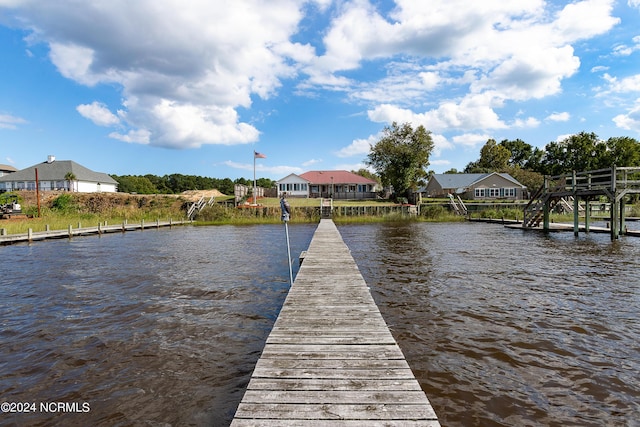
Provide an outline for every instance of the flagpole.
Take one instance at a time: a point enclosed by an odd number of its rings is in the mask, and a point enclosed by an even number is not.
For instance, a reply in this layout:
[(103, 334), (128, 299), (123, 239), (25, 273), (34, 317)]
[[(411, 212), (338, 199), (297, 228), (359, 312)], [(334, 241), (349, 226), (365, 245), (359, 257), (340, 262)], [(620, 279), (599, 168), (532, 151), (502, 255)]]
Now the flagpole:
[(253, 155), (254, 160), (253, 165), (254, 175), (253, 180), (254, 178), (253, 187), (253, 197), (254, 205), (257, 205), (257, 191), (256, 170), (256, 158), (267, 158), (264, 154), (257, 152), (254, 149), (254, 157)]

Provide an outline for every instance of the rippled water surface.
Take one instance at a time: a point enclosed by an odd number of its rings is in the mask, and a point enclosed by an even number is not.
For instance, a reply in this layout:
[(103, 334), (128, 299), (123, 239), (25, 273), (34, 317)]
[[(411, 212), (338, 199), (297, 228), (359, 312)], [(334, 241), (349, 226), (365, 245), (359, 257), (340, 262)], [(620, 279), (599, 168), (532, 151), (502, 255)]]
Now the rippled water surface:
[(386, 320), (443, 424), (447, 426), (540, 426), (640, 426), (640, 238), (627, 238), (611, 243), (607, 234), (575, 237), (570, 233), (544, 235), (506, 229), (499, 225), (475, 224), (418, 224), (342, 225), (340, 231), (351, 250)]
[[(88, 402), (90, 412), (45, 414), (0, 414), (0, 425), (195, 426), (228, 426), (288, 290), (288, 269), (284, 229), (281, 224), (245, 227), (185, 227), (59, 240), (1, 247), (0, 350), (0, 402)], [(534, 234), (487, 224), (382, 224), (338, 226), (385, 317), (444, 426), (640, 426), (640, 239), (626, 238), (610, 243), (608, 235)], [(293, 258), (308, 246), (316, 225), (290, 225)]]
[[(256, 361), (288, 290), (289, 277), (284, 229), (282, 225), (247, 227), (185, 227), (41, 242), (32, 244), (1, 247), (0, 352), (0, 402), (88, 402), (91, 412), (46, 414), (40, 412), (29, 414), (0, 414), (0, 425), (128, 425), (221, 426), (228, 425), (243, 394)], [(295, 256), (308, 247), (315, 225), (290, 226), (292, 252)]]

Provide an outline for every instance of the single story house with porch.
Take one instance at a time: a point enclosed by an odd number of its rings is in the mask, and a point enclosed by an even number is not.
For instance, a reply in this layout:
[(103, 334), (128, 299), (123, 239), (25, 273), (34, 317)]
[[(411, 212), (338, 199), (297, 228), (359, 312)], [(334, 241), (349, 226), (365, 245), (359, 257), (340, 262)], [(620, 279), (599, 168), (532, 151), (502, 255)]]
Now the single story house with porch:
[(277, 182), (278, 194), (279, 198), (285, 191), (289, 197), (306, 197), (315, 198), (319, 197), (339, 199), (375, 199), (378, 188), (377, 182), (351, 172), (343, 170), (334, 170), (332, 171), (310, 171), (299, 175), (295, 174), (291, 174)]
[(496, 199), (517, 200), (521, 200), (527, 197), (526, 187), (508, 174), (504, 173), (491, 172), (487, 173), (435, 174), (430, 177), (427, 185), (421, 192), (421, 196), (432, 197), (446, 197), (450, 194), (456, 195), (465, 200), (492, 200)]
[[(54, 156), (48, 156), (47, 161), (32, 166), (0, 177), (0, 191), (31, 190), (36, 190), (36, 168), (38, 173), (39, 190), (62, 190), (78, 192), (116, 192), (118, 183), (106, 173), (95, 172), (73, 161), (67, 160), (56, 160)], [(69, 179), (72, 175), (73, 179)]]

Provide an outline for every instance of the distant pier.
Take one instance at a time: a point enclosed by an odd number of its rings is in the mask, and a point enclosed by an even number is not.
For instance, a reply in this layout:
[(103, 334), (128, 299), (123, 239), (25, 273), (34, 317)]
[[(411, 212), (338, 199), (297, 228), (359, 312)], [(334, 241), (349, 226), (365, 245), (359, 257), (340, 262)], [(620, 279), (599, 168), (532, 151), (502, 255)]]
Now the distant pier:
[(363, 278), (332, 220), (322, 219), (305, 254), (303, 262), (254, 371), (247, 389), (232, 422), (231, 427), (258, 426), (423, 426), (434, 427), (440, 425), (432, 406), (416, 379), (380, 313)]
[(11, 234), (6, 234), (3, 228), (0, 228), (0, 245), (4, 245), (23, 242), (29, 242), (38, 240), (68, 238), (79, 236), (97, 234), (123, 232), (137, 230), (142, 230), (152, 228), (170, 227), (176, 225), (190, 224), (193, 221), (172, 221), (174, 220), (162, 221), (159, 220), (147, 222), (143, 221), (135, 223), (124, 222), (120, 224), (107, 225), (106, 223), (102, 223), (96, 226), (86, 227), (79, 226), (75, 227), (69, 225), (67, 229), (61, 230), (49, 230), (34, 232), (30, 229), (27, 233)]
[[(625, 221), (625, 200), (627, 196), (640, 193), (640, 167), (616, 167), (615, 165), (610, 168), (580, 172), (573, 171), (572, 173), (555, 176), (545, 176), (543, 184), (533, 196), (524, 211), (523, 229), (538, 229), (542, 223), (543, 231), (551, 231), (550, 214), (555, 206), (561, 204), (573, 212), (574, 218), (573, 231), (576, 236), (582, 229), (586, 232), (591, 231), (591, 214), (590, 203), (605, 198), (610, 206), (609, 232), (613, 241), (626, 232)], [(580, 226), (581, 209), (584, 217), (584, 226)], [(585, 208), (581, 205), (580, 200), (584, 200)]]

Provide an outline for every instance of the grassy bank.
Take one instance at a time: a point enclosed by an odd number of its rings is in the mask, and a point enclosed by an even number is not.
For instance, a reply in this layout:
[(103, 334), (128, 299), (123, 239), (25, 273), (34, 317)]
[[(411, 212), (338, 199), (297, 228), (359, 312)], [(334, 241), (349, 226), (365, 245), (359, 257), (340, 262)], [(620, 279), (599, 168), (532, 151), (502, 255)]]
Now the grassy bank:
[[(143, 220), (149, 222), (157, 220), (185, 220), (188, 207), (201, 196), (197, 195), (135, 195), (123, 193), (58, 193), (48, 192), (41, 196), (40, 217), (37, 217), (37, 204), (34, 192), (20, 192), (19, 196), (25, 212), (34, 218), (15, 218), (0, 221), (0, 226), (8, 234), (26, 233), (30, 227), (34, 232), (46, 230), (47, 226), (52, 230), (67, 229), (70, 224), (74, 228), (108, 224), (137, 223)], [(387, 200), (365, 201), (333, 200), (333, 220), (337, 223), (363, 223), (387, 221), (413, 221), (446, 222), (463, 221), (467, 218), (452, 213), (447, 205), (447, 200), (430, 200), (430, 204), (421, 204), (419, 216), (408, 215), (402, 206)], [(276, 224), (281, 222), (280, 202), (278, 198), (258, 198), (258, 206), (245, 205), (238, 208), (233, 205), (233, 197), (216, 197), (217, 202), (226, 200), (228, 204), (217, 204), (203, 209), (195, 218), (195, 225), (215, 225)], [(291, 223), (311, 223), (320, 221), (320, 199), (290, 198), (289, 203), (292, 209)], [(493, 206), (485, 206), (475, 211), (470, 209), (472, 218), (512, 219), (523, 220), (522, 206), (501, 204)], [(554, 222), (571, 222), (574, 218), (555, 214), (551, 217)], [(640, 205), (632, 207), (633, 213), (640, 212)]]
[[(158, 220), (184, 220), (188, 207), (200, 197), (192, 194), (188, 197), (180, 195), (135, 195), (123, 193), (88, 193), (48, 192), (41, 194), (40, 213), (39, 217), (35, 192), (23, 191), (18, 194), (25, 213), (31, 217), (19, 217), (0, 221), (0, 226), (8, 234), (26, 233), (29, 228), (36, 232), (41, 231), (67, 229), (69, 225), (73, 227), (87, 227), (102, 224), (120, 224), (125, 221), (132, 223), (143, 221), (148, 222)], [(452, 214), (446, 207), (436, 204), (423, 206), (419, 216), (408, 215), (405, 207), (387, 200), (364, 201), (342, 200), (333, 200), (333, 218), (336, 223), (359, 223), (389, 221), (463, 221), (465, 218)], [(204, 208), (195, 218), (195, 225), (214, 225), (275, 224), (281, 222), (280, 200), (276, 198), (259, 198), (257, 206), (246, 205), (239, 207), (233, 206), (232, 197), (216, 197), (216, 201), (227, 201), (228, 205), (218, 204)], [(308, 223), (319, 222), (321, 214), (320, 199), (292, 198), (288, 200), (292, 210), (291, 223)]]
[(73, 228), (95, 226), (99, 224), (120, 224), (125, 221), (132, 223), (144, 221), (148, 222), (158, 220), (181, 220), (185, 218), (188, 201), (180, 196), (162, 195), (132, 195), (120, 193), (60, 193), (48, 192), (41, 196), (39, 216), (37, 202), (34, 192), (23, 191), (18, 193), (25, 216), (15, 216), (10, 219), (0, 220), (0, 227), (8, 234), (26, 233), (30, 227), (34, 232), (45, 231), (47, 227), (52, 230), (67, 229), (70, 224)]

